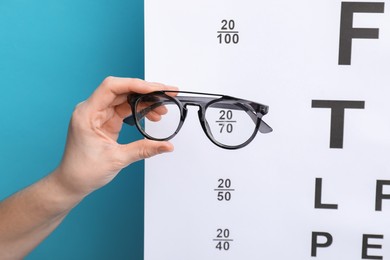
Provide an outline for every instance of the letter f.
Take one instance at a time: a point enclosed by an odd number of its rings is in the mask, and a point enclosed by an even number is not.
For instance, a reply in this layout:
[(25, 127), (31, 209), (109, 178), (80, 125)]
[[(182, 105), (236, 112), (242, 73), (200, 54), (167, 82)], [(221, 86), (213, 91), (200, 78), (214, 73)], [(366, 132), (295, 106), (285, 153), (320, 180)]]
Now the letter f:
[(351, 65), (351, 56), (352, 40), (353, 38), (370, 39), (379, 39), (379, 28), (353, 28), (353, 13), (384, 13), (384, 2), (342, 2), (341, 9), (340, 35), (339, 50), (339, 65)]

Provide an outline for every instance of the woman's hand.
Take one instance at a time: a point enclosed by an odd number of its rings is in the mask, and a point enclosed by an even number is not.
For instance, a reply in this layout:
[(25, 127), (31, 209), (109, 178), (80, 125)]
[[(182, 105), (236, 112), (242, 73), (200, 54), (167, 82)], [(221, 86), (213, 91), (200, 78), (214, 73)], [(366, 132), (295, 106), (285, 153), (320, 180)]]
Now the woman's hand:
[(146, 139), (127, 144), (118, 144), (117, 139), (122, 126), (122, 120), (131, 114), (131, 110), (127, 100), (127, 95), (133, 93), (146, 93), (158, 90), (178, 90), (176, 88), (156, 83), (150, 83), (139, 79), (108, 77), (102, 83), (87, 100), (77, 105), (75, 109), (69, 126), (68, 135), (65, 152), (61, 164), (53, 174), (60, 184), (69, 191), (75, 194), (84, 196), (101, 187), (110, 182), (118, 173), (122, 169), (135, 161), (173, 150), (172, 144), (168, 142), (159, 142)]

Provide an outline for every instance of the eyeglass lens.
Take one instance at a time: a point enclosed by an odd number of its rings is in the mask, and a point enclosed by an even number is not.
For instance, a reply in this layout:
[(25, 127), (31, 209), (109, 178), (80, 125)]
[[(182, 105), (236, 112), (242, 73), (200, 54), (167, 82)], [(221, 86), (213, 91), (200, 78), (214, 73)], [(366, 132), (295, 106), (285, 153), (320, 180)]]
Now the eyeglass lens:
[(221, 109), (221, 107), (225, 107), (222, 101), (213, 103), (207, 107), (205, 114), (205, 118), (209, 132), (209, 133), (215, 141), (228, 146), (235, 146), (240, 145), (244, 143), (252, 137), (256, 128), (256, 124), (248, 114), (242, 107), (235, 104), (230, 104), (228, 109), (225, 108)]
[(139, 122), (145, 118), (145, 123), (139, 125), (144, 133), (155, 139), (166, 139), (173, 135), (179, 126), (181, 118), (181, 113), (179, 105), (172, 98), (168, 96), (158, 95), (148, 95), (140, 98), (136, 104), (136, 120)]

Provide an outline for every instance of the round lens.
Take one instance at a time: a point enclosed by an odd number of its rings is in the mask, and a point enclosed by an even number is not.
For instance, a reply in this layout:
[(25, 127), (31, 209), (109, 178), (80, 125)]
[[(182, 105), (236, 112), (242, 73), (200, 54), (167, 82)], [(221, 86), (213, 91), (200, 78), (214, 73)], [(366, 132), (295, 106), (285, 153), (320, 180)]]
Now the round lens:
[[(176, 131), (179, 127), (181, 120), (181, 110), (179, 105), (176, 100), (171, 97), (167, 96), (163, 94), (154, 94), (152, 95), (146, 95), (140, 98), (136, 104), (136, 112), (135, 117), (142, 132), (153, 139), (164, 140), (171, 139), (169, 138), (173, 137)], [(146, 121), (143, 123), (139, 123), (143, 119)]]
[(253, 120), (251, 116), (252, 110), (249, 110), (246, 104), (242, 104), (238, 102), (226, 101), (219, 101), (209, 105), (206, 110), (205, 114), (205, 118), (209, 133), (214, 140), (221, 144), (232, 147), (242, 145), (255, 135), (257, 119)]

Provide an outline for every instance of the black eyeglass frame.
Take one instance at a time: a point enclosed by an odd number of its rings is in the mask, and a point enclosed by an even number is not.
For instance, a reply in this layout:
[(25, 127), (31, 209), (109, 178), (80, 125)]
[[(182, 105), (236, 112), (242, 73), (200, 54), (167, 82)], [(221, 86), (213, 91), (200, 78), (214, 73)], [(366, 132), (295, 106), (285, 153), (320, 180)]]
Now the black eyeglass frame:
[[(262, 117), (268, 113), (269, 107), (266, 105), (247, 100), (226, 95), (197, 92), (187, 91), (182, 91), (162, 90), (144, 94), (132, 94), (128, 95), (128, 102), (133, 112), (133, 114), (123, 120), (124, 123), (136, 126), (143, 136), (149, 139), (159, 141), (166, 141), (172, 139), (180, 130), (184, 122), (187, 115), (187, 105), (199, 106), (198, 115), (202, 129), (211, 142), (220, 147), (226, 149), (238, 149), (246, 146), (254, 139), (258, 131), (262, 133), (268, 133), (273, 131), (271, 127), (262, 120)], [(255, 124), (255, 128), (250, 138), (242, 144), (233, 146), (221, 143), (214, 139), (206, 119), (205, 120), (206, 111), (209, 106), (219, 102), (217, 108), (228, 109), (236, 109), (239, 105), (251, 118)], [(138, 112), (135, 112), (141, 98), (149, 95), (152, 96), (154, 95), (161, 96), (168, 99), (179, 107), (180, 111), (180, 121), (174, 133), (165, 138), (156, 138), (146, 133), (141, 126), (141, 121), (145, 116), (148, 113), (155, 108), (168, 102), (166, 99), (164, 102), (158, 102), (149, 107), (145, 108)], [(195, 96), (179, 96), (179, 94), (188, 94), (209, 96), (211, 97)], [(177, 93), (177, 95), (168, 95), (168, 93)], [(210, 98), (212, 97), (220, 97), (218, 98)], [(231, 101), (231, 106), (229, 103)]]

